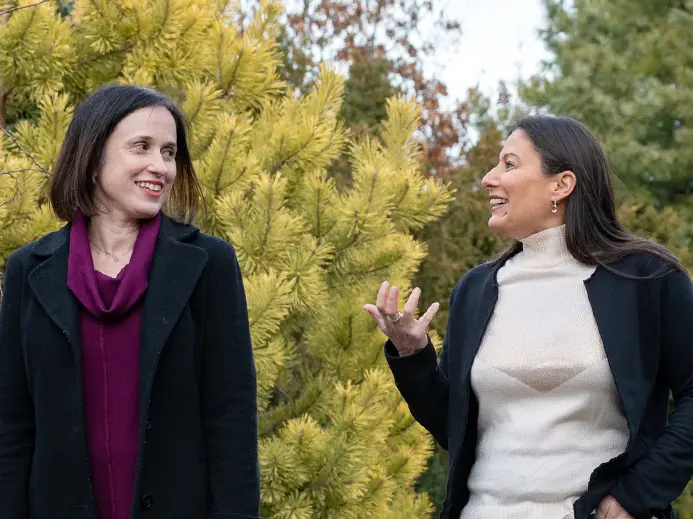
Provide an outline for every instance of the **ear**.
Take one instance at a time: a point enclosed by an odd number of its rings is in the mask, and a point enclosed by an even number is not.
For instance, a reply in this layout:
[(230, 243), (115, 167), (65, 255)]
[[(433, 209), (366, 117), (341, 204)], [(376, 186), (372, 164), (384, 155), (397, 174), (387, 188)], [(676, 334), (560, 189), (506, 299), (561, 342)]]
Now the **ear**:
[(557, 174), (552, 177), (552, 195), (557, 201), (561, 201), (570, 195), (576, 186), (576, 175), (571, 171), (567, 170)]

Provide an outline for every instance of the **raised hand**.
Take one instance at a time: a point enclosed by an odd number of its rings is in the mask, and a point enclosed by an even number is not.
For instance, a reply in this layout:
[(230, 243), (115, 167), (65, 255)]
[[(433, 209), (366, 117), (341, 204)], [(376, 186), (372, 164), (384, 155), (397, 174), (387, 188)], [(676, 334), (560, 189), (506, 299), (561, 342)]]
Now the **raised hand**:
[(418, 287), (413, 290), (405, 305), (402, 314), (398, 310), (398, 303), (399, 291), (397, 287), (391, 286), (386, 280), (381, 286), (377, 295), (376, 305), (367, 304), (362, 307), (373, 317), (381, 331), (389, 338), (401, 356), (410, 355), (424, 348), (428, 342), (427, 328), (439, 309), (439, 302), (434, 302), (418, 320), (413, 316), (417, 307), (421, 291)]
[(596, 511), (598, 519), (634, 519), (620, 504), (614, 497), (608, 495), (599, 504)]

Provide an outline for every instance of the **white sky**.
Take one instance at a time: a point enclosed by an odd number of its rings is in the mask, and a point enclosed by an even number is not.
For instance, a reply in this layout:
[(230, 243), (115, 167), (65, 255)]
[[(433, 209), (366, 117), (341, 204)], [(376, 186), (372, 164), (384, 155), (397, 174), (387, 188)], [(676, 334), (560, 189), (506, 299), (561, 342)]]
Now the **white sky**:
[[(536, 33), (544, 24), (544, 8), (541, 0), (435, 0), (435, 6), (444, 8), (445, 18), (459, 21), (463, 31), (457, 43), (450, 47), (439, 51), (427, 68), (426, 74), (441, 78), (448, 87), (450, 101), (466, 99), (467, 88), (478, 84), (485, 93), (492, 95), (499, 80), (505, 80), (510, 88), (519, 77), (526, 78), (538, 71), (539, 63), (549, 55)], [(287, 6), (299, 6), (302, 0), (283, 0)]]
[(487, 93), (495, 92), (499, 79), (514, 84), (518, 77), (526, 78), (537, 72), (542, 59), (546, 59), (549, 55), (538, 35), (538, 29), (544, 26), (545, 14), (541, 0), (446, 0), (446, 15), (461, 23), (462, 33), (456, 45), (439, 53), (433, 66), (437, 76), (447, 83), (450, 99), (464, 99), (468, 88), (477, 84)]

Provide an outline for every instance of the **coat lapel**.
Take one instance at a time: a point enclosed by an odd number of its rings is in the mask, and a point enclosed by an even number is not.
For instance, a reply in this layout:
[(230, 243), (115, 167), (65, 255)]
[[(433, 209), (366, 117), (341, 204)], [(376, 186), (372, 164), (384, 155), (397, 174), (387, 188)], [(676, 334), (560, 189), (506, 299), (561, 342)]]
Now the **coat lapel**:
[(637, 375), (643, 371), (639, 356), (634, 353), (640, 351), (639, 318), (637, 311), (638, 296), (635, 284), (626, 278), (612, 273), (602, 267), (598, 267), (593, 276), (586, 281), (585, 285), (593, 312), (602, 340), (624, 411), (632, 439), (638, 433), (642, 416), (638, 408), (639, 395), (643, 392), (643, 379)]
[(47, 258), (31, 271), (28, 278), (29, 285), (39, 303), (47, 314), (62, 332), (67, 339), (72, 349), (76, 364), (81, 368), (81, 337), (79, 323), (79, 310), (77, 301), (67, 286), (67, 277), (69, 246), (69, 224), (62, 229), (54, 233), (49, 234), (37, 242), (33, 251), (34, 255)]
[(161, 225), (148, 278), (148, 286), (144, 298), (141, 323), (140, 364), (140, 396), (142, 413), (146, 416), (149, 398), (154, 376), (161, 353), (168, 338), (190, 297), (201, 275), (207, 260), (207, 252), (203, 249), (183, 241), (198, 232), (194, 227), (179, 224), (162, 215)]

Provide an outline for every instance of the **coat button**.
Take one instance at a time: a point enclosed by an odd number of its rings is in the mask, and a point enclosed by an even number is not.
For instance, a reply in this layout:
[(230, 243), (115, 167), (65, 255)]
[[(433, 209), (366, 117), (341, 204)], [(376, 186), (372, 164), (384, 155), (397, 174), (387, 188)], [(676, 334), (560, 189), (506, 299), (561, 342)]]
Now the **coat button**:
[(152, 508), (153, 504), (153, 496), (149, 494), (147, 494), (142, 497), (142, 501), (141, 501), (143, 509), (148, 509)]

